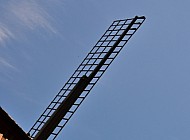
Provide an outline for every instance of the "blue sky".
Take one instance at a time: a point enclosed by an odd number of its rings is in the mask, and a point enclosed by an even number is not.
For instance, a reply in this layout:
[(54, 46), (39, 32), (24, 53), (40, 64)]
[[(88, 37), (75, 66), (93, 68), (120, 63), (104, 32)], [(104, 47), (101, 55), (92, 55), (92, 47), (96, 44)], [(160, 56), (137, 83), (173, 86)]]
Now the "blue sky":
[(170, 0), (116, 0), (95, 0), (48, 0), (44, 1), (40, 0), (15, 0), (1, 1), (0, 11), (0, 104), (25, 131), (28, 131), (35, 121), (71, 75), (85, 56), (95, 44), (114, 19), (121, 19), (130, 18), (136, 15), (144, 15), (148, 19), (131, 39), (94, 88), (59, 136), (57, 139), (80, 140), (88, 139), (95, 140), (101, 140), (105, 139), (114, 140), (186, 140), (190, 139), (190, 93), (190, 77), (189, 73), (190, 69), (190, 39), (189, 41), (190, 31), (189, 8), (190, 2), (187, 0), (178, 0), (174, 1)]

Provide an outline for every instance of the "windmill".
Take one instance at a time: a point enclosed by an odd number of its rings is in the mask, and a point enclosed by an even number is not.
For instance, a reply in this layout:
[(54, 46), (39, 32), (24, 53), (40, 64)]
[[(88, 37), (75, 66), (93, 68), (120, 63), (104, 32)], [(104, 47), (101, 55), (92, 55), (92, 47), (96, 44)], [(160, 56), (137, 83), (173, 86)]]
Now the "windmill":
[(103, 35), (87, 55), (79, 66), (74, 72), (73, 74), (61, 89), (45, 110), (37, 120), (27, 134), (30, 134), (31, 139), (36, 140), (54, 140), (58, 135), (70, 119), (87, 96), (91, 90), (116, 57), (125, 45), (143, 23), (145, 20), (144, 16), (139, 17), (138, 15), (133, 18), (113, 21), (113, 22)]

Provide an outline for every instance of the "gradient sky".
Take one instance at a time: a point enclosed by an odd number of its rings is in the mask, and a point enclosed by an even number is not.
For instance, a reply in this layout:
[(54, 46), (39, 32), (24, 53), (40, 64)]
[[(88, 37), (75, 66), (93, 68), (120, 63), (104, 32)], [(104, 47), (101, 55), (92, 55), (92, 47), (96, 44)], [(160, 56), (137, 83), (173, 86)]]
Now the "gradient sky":
[(189, 0), (98, 0), (10, 0), (0, 0), (0, 104), (21, 127), (27, 132), (31, 127), (50, 102), (98, 40), (113, 20), (129, 18), (136, 16), (146, 16), (146, 21), (131, 39), (112, 64), (71, 119), (57, 139), (60, 140), (147, 140), (189, 140), (190, 138), (190, 73), (190, 19)]

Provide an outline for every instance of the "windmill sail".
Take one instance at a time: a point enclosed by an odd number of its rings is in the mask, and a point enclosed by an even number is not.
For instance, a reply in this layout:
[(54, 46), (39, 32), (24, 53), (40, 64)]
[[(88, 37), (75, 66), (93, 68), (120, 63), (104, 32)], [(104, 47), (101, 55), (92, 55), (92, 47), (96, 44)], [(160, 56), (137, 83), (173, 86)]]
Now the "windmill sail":
[(118, 54), (129, 40), (142, 24), (145, 20), (144, 16), (140, 17), (136, 16), (136, 17), (130, 19), (118, 20), (114, 21), (111, 25), (88, 54), (63, 87), (55, 97), (39, 118), (36, 122), (32, 127), (29, 132), (31, 136), (34, 140), (38, 140), (55, 139), (60, 132), (69, 120), (87, 96), (91, 90)]

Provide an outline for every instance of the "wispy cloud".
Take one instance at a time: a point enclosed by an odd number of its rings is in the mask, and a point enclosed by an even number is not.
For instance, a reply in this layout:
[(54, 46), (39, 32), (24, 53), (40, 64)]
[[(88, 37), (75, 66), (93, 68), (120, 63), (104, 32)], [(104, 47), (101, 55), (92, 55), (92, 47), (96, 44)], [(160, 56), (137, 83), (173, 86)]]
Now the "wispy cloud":
[(14, 35), (13, 34), (9, 29), (2, 24), (0, 22), (0, 44), (4, 44), (6, 40), (10, 39), (8, 38), (13, 38)]
[(42, 6), (40, 6), (37, 2), (29, 0), (21, 0), (18, 2), (13, 2), (13, 1), (9, 3), (9, 9), (13, 14), (16, 18), (20, 20), (22, 24), (26, 26), (31, 29), (34, 29), (38, 27), (41, 27), (54, 33), (56, 33), (56, 31), (51, 25), (49, 20), (51, 19), (51, 18), (48, 13), (44, 10)]
[(0, 68), (3, 67), (12, 68), (10, 69), (15, 69), (16, 71), (16, 68), (11, 64), (3, 58), (1, 56), (0, 59)]
[[(8, 0), (10, 1), (5, 1), (3, 5), (0, 5), (1, 10), (0, 19), (0, 49), (2, 48), (1, 52), (2, 54), (3, 49), (1, 46), (6, 46), (6, 43), (11, 40), (9, 39), (14, 39), (19, 40), (24, 38), (22, 37), (26, 37), (28, 36), (33, 32), (37, 32), (37, 34), (40, 28), (40, 31), (46, 31), (49, 33), (53, 33), (53, 34), (57, 33), (56, 29), (51, 25), (53, 18), (47, 9), (41, 5), (40, 4), (38, 0), (17, 0), (19, 1), (12, 0)], [(7, 68), (14, 69), (16, 66), (15, 67), (9, 63), (8, 62), (6, 58), (2, 58), (2, 56), (0, 56), (0, 68), (4, 67)], [(52, 3), (48, 3), (49, 6)], [(11, 49), (10, 52), (7, 52), (11, 54)], [(17, 55), (21, 55), (23, 54), (19, 54)]]
[[(52, 25), (53, 18), (49, 12), (36, 0), (17, 0), (19, 1), (12, 0), (8, 0), (10, 1), (6, 1), (3, 5), (0, 5), (1, 11), (2, 12), (0, 16), (1, 20), (0, 21), (0, 46), (3, 42), (4, 43), (9, 39), (14, 37), (14, 39), (17, 39), (18, 35), (18, 33), (25, 36), (26, 33), (25, 30), (28, 29), (32, 31), (35, 31), (41, 28), (42, 29), (51, 33), (57, 33), (56, 29)], [(47, 3), (50, 4), (52, 3)]]

